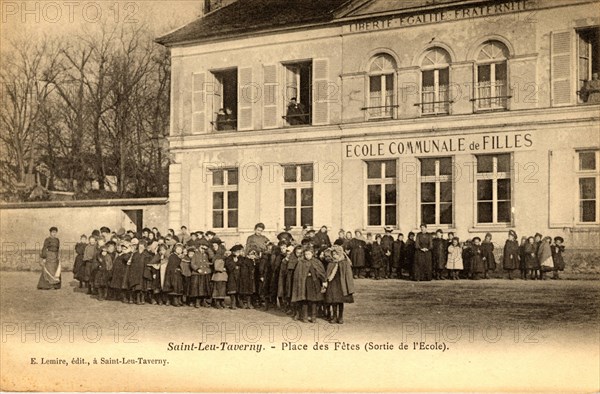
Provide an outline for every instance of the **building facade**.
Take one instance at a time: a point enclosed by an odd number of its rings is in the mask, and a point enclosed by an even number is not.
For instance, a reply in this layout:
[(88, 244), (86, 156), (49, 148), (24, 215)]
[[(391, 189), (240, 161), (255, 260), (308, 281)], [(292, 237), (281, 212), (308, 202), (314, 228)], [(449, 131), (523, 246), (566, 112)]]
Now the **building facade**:
[(597, 75), (600, 70), (598, 2), (582, 0), (448, 1), (324, 0), (320, 6), (303, 7), (302, 2), (246, 0), (229, 5), (156, 40), (172, 49), (172, 79), (170, 147), (174, 161), (170, 166), (169, 223), (174, 228), (184, 224), (191, 229), (213, 229), (231, 243), (245, 239), (258, 221), (266, 224), (267, 232), (278, 233), (284, 226), (327, 225), (335, 234), (340, 229), (382, 232), (385, 225), (405, 234), (426, 222), (430, 229), (452, 230), (463, 239), (491, 232), (500, 243), (509, 228), (521, 235), (560, 235), (576, 248), (598, 250), (600, 218), (600, 104)]

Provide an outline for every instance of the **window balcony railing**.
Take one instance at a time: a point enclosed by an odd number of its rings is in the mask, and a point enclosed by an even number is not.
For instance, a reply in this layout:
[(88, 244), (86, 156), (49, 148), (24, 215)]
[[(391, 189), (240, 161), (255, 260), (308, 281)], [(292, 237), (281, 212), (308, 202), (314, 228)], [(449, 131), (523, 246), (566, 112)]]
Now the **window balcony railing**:
[(389, 119), (394, 117), (394, 113), (397, 108), (399, 108), (399, 105), (386, 105), (382, 106), (374, 106), (364, 107), (360, 109), (367, 112), (369, 119), (376, 119), (374, 120), (383, 119)]
[(437, 95), (433, 88), (434, 87), (423, 88), (422, 96), (422, 102), (413, 105), (421, 107), (421, 113), (424, 115), (442, 115), (449, 114), (450, 110), (450, 105), (454, 101), (449, 99), (449, 94), (447, 86), (440, 86)]
[(219, 131), (236, 131), (237, 129), (237, 119), (218, 119), (210, 122), (213, 127), (214, 130)]
[(479, 110), (484, 110), (507, 109), (508, 100), (513, 96), (508, 95), (506, 81), (501, 81), (491, 82), (488, 81), (484, 82), (476, 83), (477, 98), (469, 100), (476, 103), (476, 108)]
[(281, 116), (287, 122), (287, 126), (295, 126), (310, 125), (311, 123), (311, 116), (310, 112), (305, 113)]

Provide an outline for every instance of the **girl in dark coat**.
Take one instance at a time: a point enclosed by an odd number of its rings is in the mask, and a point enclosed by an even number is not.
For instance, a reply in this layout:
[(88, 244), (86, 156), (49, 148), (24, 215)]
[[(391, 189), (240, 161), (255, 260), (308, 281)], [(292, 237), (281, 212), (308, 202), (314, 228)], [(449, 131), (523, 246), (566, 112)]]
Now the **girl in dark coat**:
[(121, 243), (121, 254), (116, 257), (113, 264), (111, 279), (108, 286), (112, 289), (116, 299), (120, 299), (124, 303), (128, 302), (127, 292), (123, 288), (126, 272), (128, 267), (128, 263), (132, 255), (130, 242), (125, 241)]
[(290, 304), (290, 300), (287, 295), (289, 291), (288, 292), (288, 288), (287, 277), (288, 271), (287, 267), (289, 263), (289, 257), (293, 252), (293, 246), (288, 246), (284, 250), (283, 249), (284, 253), (281, 258), (279, 272), (278, 284), (277, 297), (279, 300), (281, 309), (287, 313), (289, 310)]
[(394, 241), (392, 248), (392, 256), (393, 264), (395, 268), (396, 272), (396, 278), (401, 280), (402, 276), (402, 271), (406, 252), (405, 247), (404, 237), (402, 233), (397, 235), (397, 240)]
[(271, 256), (270, 265), (270, 280), (269, 285), (267, 305), (271, 308), (271, 306), (276, 308), (278, 303), (278, 288), (279, 284), (280, 268), (286, 246), (286, 241), (280, 241), (277, 246), (273, 248), (273, 252)]
[(344, 230), (342, 228), (338, 233), (338, 238), (335, 240), (334, 245), (341, 246), (342, 246), (346, 243), (345, 234)]
[(433, 247), (433, 244), (431, 235), (427, 233), (427, 226), (424, 224), (421, 225), (421, 232), (416, 236), (415, 243), (415, 247), (414, 278), (415, 281), (430, 281), (432, 278), (432, 255), (431, 251)]
[(247, 256), (241, 258), (240, 271), (240, 278), (239, 293), (242, 299), (242, 304), (245, 309), (253, 309), (252, 301), (252, 297), (256, 290), (255, 285), (255, 267), (258, 257), (256, 249), (250, 249)]
[(513, 278), (513, 272), (519, 268), (519, 247), (516, 233), (511, 229), (508, 234), (508, 238), (505, 243), (502, 260), (503, 260), (503, 267), (508, 273), (509, 279), (512, 280)]
[(348, 243), (348, 247), (350, 251), (350, 258), (352, 262), (353, 270), (353, 275), (354, 279), (359, 278), (357, 277), (362, 276), (362, 272), (366, 264), (366, 250), (367, 246), (366, 242), (362, 238), (362, 232), (359, 230), (355, 230), (355, 237)]
[(144, 272), (144, 280), (145, 284), (144, 288), (147, 293), (151, 304), (155, 305), (157, 304), (161, 305), (166, 302), (161, 295), (162, 285), (164, 278), (161, 274), (161, 267), (164, 265), (162, 272), (168, 263), (168, 247), (164, 244), (159, 244), (156, 253), (151, 257), (149, 262), (147, 262), (145, 271)]
[(150, 262), (152, 256), (146, 251), (147, 243), (143, 238), (138, 244), (138, 250), (133, 254), (129, 268), (128, 274), (126, 278), (127, 284), (126, 286), (130, 293), (130, 302), (135, 298), (135, 303), (139, 305), (145, 303), (142, 296), (142, 292), (144, 280), (143, 276), (146, 266), (146, 264)]
[(409, 278), (414, 281), (414, 262), (416, 250), (415, 243), (415, 235), (413, 232), (409, 232), (407, 240), (405, 246), (405, 255), (403, 263), (403, 268), (409, 272)]
[(443, 237), (443, 231), (440, 229), (438, 229), (435, 236), (432, 240), (432, 262), (433, 278), (439, 280), (446, 279), (443, 275), (447, 263), (446, 252), (447, 252), (446, 241)]
[(463, 264), (464, 268), (462, 274), (464, 278), (472, 278), (472, 262), (473, 256), (472, 241), (467, 239), (464, 243), (462, 251)]
[(519, 267), (521, 275), (521, 279), (526, 280), (527, 278), (527, 269), (525, 265), (526, 259), (525, 247), (528, 241), (526, 236), (521, 237), (521, 242), (519, 246)]
[(191, 262), (196, 252), (196, 248), (190, 247), (185, 250), (180, 265), (182, 279), (183, 289), (183, 293), (182, 297), (183, 303), (189, 306), (193, 306), (192, 296), (190, 296), (191, 286), (191, 279), (192, 273), (191, 266)]
[(286, 288), (286, 302), (288, 305), (288, 309), (286, 313), (291, 316), (295, 319), (300, 317), (300, 310), (296, 303), (291, 302), (292, 297), (293, 281), (293, 276), (299, 260), (302, 256), (302, 247), (298, 245), (294, 247), (293, 251), (287, 258), (287, 265)]
[[(182, 244), (178, 243), (174, 247), (172, 252), (168, 259), (168, 261), (165, 272), (165, 277), (163, 287), (163, 294), (169, 297), (172, 305), (178, 307), (183, 306), (182, 298), (183, 292), (183, 279), (181, 267), (180, 267), (184, 251)], [(169, 301), (167, 301), (167, 305), (169, 305)]]
[(537, 261), (536, 255), (537, 249), (534, 238), (533, 237), (529, 237), (524, 247), (524, 258), (525, 264), (524, 262), (525, 269), (529, 272), (530, 276), (529, 278), (533, 280), (536, 279)]
[(226, 291), (230, 298), (230, 309), (236, 309), (240, 306), (238, 297), (240, 282), (240, 267), (242, 263), (243, 256), (241, 254), (243, 247), (240, 245), (236, 245), (231, 248), (231, 255), (226, 258), (225, 262), (225, 266), (228, 277), (227, 282)]
[(472, 252), (471, 263), (471, 279), (478, 280), (484, 278), (486, 270), (486, 264), (483, 258), (483, 250), (481, 246), (481, 239), (478, 237), (474, 237), (472, 241), (474, 243), (471, 247)]
[(313, 243), (315, 250), (325, 249), (331, 247), (332, 243), (327, 232), (328, 230), (326, 226), (322, 226), (319, 231), (313, 238)]
[(212, 291), (211, 286), (211, 280), (212, 272), (211, 265), (205, 245), (203, 246), (195, 253), (191, 259), (190, 270), (191, 268), (191, 275), (189, 295), (194, 302), (196, 308), (209, 306), (208, 299), (210, 299)]
[(331, 305), (333, 309), (332, 315), (329, 319), (330, 323), (334, 323), (343, 324), (344, 303), (353, 303), (354, 283), (352, 272), (352, 268), (350, 260), (344, 252), (342, 248), (337, 246), (327, 249), (324, 253), (324, 258), (328, 261), (326, 273), (326, 280), (323, 285), (326, 289), (325, 296), (325, 302)]
[(303, 258), (299, 259), (297, 266), (294, 272), (293, 288), (292, 295), (292, 302), (300, 303), (302, 310), (300, 321), (305, 322), (308, 316), (308, 311), (310, 306), (310, 316), (307, 320), (314, 323), (316, 322), (317, 304), (324, 300), (323, 291), (323, 284), (326, 280), (326, 274), (323, 265), (318, 259), (314, 257), (314, 252), (312, 248), (306, 247), (303, 251)]
[(212, 260), (213, 264), (212, 285), (212, 296), (213, 302), (216, 308), (221, 309), (225, 309), (225, 304), (224, 304), (227, 293), (227, 280), (228, 278), (225, 266), (225, 253), (218, 252), (214, 255)]
[(97, 267), (97, 261), (98, 249), (96, 237), (90, 236), (88, 240), (88, 244), (84, 249), (83, 264), (83, 274), (81, 277), (83, 281), (87, 287), (87, 294), (93, 294), (93, 279), (92, 275)]
[(375, 237), (375, 242), (371, 244), (370, 250), (371, 252), (371, 260), (372, 264), (373, 276), (375, 280), (379, 280), (382, 276), (383, 272), (385, 268), (385, 255), (384, 250), (381, 243), (382, 241), (382, 237), (379, 233)]
[(73, 278), (79, 281), (79, 288), (83, 288), (84, 268), (84, 262), (83, 258), (85, 249), (88, 243), (87, 237), (84, 233), (80, 238), (80, 242), (75, 245), (75, 251), (76, 255), (73, 267)]
[(563, 254), (565, 247), (563, 244), (564, 240), (562, 237), (558, 236), (554, 238), (554, 245), (552, 245), (552, 254), (554, 266), (554, 270), (552, 279), (560, 279), (559, 275), (559, 271), (564, 271), (565, 267), (565, 263), (564, 261)]
[(109, 252), (109, 247), (114, 247), (112, 242), (109, 242), (102, 248), (100, 256), (98, 258), (99, 262), (99, 266), (95, 277), (95, 281), (94, 285), (98, 290), (98, 300), (102, 301), (106, 299), (108, 295), (107, 287), (109, 283), (112, 270), (113, 262), (113, 255)]
[(496, 264), (495, 257), (493, 252), (494, 250), (494, 246), (492, 242), (492, 233), (487, 233), (483, 242), (481, 246), (483, 253), (484, 261), (486, 264), (486, 271), (484, 276), (487, 280), (488, 276), (488, 272), (493, 272), (496, 268)]

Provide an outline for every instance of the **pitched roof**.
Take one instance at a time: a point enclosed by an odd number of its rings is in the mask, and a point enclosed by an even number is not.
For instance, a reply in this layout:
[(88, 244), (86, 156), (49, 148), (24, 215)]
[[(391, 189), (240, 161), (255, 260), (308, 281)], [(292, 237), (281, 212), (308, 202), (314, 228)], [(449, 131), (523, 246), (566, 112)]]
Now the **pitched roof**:
[(320, 23), (332, 20), (334, 11), (349, 0), (239, 0), (233, 3), (206, 15), (176, 30), (156, 39), (159, 44), (167, 45), (202, 40), (235, 34), (235, 35), (280, 27), (292, 27), (315, 23)]

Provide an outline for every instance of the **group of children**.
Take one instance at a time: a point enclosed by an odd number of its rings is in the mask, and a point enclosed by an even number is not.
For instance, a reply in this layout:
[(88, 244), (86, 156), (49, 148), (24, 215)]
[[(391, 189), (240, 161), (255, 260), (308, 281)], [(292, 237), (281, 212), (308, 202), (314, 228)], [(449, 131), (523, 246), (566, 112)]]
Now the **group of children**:
[[(341, 245), (349, 256), (353, 264), (354, 278), (407, 278), (415, 281), (471, 279), (488, 279), (491, 272), (496, 271), (497, 265), (491, 233), (487, 233), (483, 240), (478, 236), (463, 242), (452, 232), (445, 234), (440, 228), (434, 233), (427, 232), (427, 225), (423, 224), (419, 233), (409, 232), (406, 242), (402, 233), (398, 234), (396, 240), (391, 234), (393, 229), (386, 226), (384, 235), (378, 234), (374, 236), (370, 233), (364, 238), (361, 230), (356, 230), (354, 234), (341, 230), (335, 244)], [(517, 277), (520, 271), (520, 279), (546, 279), (546, 273), (553, 272), (552, 279), (560, 279), (559, 272), (564, 270), (565, 266), (563, 257), (564, 241), (562, 237), (543, 237), (539, 233), (532, 237), (523, 237), (519, 245), (515, 230), (510, 230), (506, 239), (501, 259), (503, 269), (507, 272), (509, 280)]]
[(279, 308), (297, 320), (315, 322), (319, 315), (333, 323), (343, 324), (344, 304), (353, 302), (354, 286), (351, 261), (341, 246), (332, 245), (325, 231), (323, 236), (305, 237), (301, 243), (296, 243), (288, 231), (279, 235), (277, 244), (271, 243), (262, 233), (265, 226), (260, 223), (255, 226), (255, 233), (249, 237), (245, 246), (237, 244), (227, 250), (223, 241), (212, 231), (188, 233), (185, 225), (177, 236), (171, 228), (164, 238), (156, 228), (145, 228), (139, 236), (132, 232), (119, 236), (106, 227), (94, 231), (89, 237), (83, 235), (75, 248), (76, 252), (73, 274), (80, 288), (87, 287), (87, 292), (101, 300), (118, 300), (125, 303), (204, 307), (224, 308), (227, 298), (231, 309), (244, 308)]

